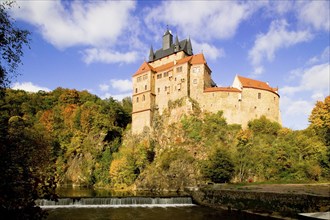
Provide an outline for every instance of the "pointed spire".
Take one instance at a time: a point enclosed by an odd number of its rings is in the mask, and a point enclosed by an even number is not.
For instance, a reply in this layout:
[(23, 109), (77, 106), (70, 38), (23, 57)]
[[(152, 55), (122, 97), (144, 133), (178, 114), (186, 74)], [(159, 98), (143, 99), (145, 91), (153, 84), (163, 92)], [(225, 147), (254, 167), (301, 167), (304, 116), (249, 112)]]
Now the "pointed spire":
[(192, 44), (191, 45), (190, 35), (188, 39), (187, 51), (189, 55), (193, 55)]
[(152, 45), (151, 44), (149, 56), (149, 61), (153, 61), (154, 57), (154, 53)]
[(176, 34), (176, 37), (174, 47), (174, 52), (176, 52), (180, 50), (180, 46), (178, 37)]

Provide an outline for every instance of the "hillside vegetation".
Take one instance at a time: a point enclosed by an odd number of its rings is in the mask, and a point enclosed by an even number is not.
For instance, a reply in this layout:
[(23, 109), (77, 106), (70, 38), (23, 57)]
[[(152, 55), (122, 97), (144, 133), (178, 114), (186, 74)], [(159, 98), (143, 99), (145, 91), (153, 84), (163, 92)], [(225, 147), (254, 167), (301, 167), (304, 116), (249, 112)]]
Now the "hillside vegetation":
[[(209, 182), (261, 182), (265, 181), (278, 182), (321, 181), (329, 180), (330, 166), (329, 134), (330, 120), (330, 97), (317, 103), (310, 117), (310, 125), (306, 130), (295, 131), (281, 127), (278, 123), (272, 122), (263, 117), (250, 122), (247, 129), (242, 129), (240, 125), (228, 125), (221, 112), (214, 114), (201, 112), (197, 104), (192, 99), (194, 110), (190, 116), (184, 115), (175, 122), (169, 120), (169, 115), (182, 101), (171, 103), (170, 107), (161, 117), (157, 113), (153, 122), (153, 131), (146, 129), (139, 135), (133, 135), (130, 130), (131, 114), (132, 107), (130, 97), (119, 102), (112, 99), (103, 100), (85, 91), (58, 88), (51, 92), (29, 93), (22, 91), (7, 89), (0, 102), (1, 137), (2, 143), (11, 143), (12, 147), (1, 147), (1, 179), (10, 179), (8, 186), (17, 182), (19, 178), (23, 179), (26, 166), (42, 181), (49, 181), (49, 189), (43, 188), (45, 190), (55, 190), (54, 184), (72, 184), (121, 189), (172, 190), (181, 190), (187, 186), (195, 186)], [(8, 166), (22, 171), (22, 175), (11, 171)], [(41, 192), (37, 197), (43, 197)]]

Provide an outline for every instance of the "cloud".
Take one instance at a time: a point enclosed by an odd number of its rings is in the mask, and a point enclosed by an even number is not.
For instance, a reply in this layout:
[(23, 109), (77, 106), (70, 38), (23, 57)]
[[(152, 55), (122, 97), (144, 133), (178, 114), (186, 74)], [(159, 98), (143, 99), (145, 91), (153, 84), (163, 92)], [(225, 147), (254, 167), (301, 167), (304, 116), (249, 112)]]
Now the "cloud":
[(225, 56), (225, 52), (224, 49), (220, 48), (218, 48), (210, 44), (206, 43), (199, 43), (193, 40), (192, 39), (192, 43), (195, 53), (199, 53), (202, 52), (206, 55), (207, 59), (214, 60)]
[(284, 126), (288, 127), (292, 129), (305, 129), (308, 125), (308, 118), (313, 108), (315, 103), (312, 101), (301, 100), (297, 100), (288, 96), (284, 95), (285, 96), (281, 96), (280, 105), (280, 109), (282, 109), (281, 115), (282, 117), (282, 121), (287, 123)]
[(127, 79), (111, 79), (111, 80), (105, 83), (100, 84), (99, 87), (102, 93), (99, 96), (103, 99), (105, 99), (111, 97), (120, 101), (121, 100), (126, 97), (131, 96), (132, 92), (132, 81)]
[(282, 48), (286, 48), (302, 42), (306, 42), (312, 39), (312, 35), (308, 30), (300, 31), (288, 31), (288, 23), (284, 20), (274, 20), (270, 25), (269, 31), (265, 34), (259, 34), (256, 38), (253, 48), (248, 52), (248, 57), (254, 69), (252, 75), (259, 75), (263, 73), (264, 69), (262, 65), (264, 59), (271, 61), (274, 59), (276, 51)]
[(240, 23), (250, 15), (254, 10), (253, 4), (248, 4), (232, 1), (189, 1), (189, 7), (187, 7), (187, 2), (183, 1), (164, 1), (157, 7), (147, 10), (145, 18), (145, 23), (149, 25), (157, 33), (161, 24), (170, 24), (174, 26), (184, 34), (182, 35), (191, 36), (196, 40), (223, 39), (228, 39), (235, 35), (237, 29)]
[[(301, 72), (299, 85), (295, 86), (286, 86), (282, 88), (281, 89), (281, 93), (288, 95), (293, 95), (294, 93), (306, 91), (310, 91), (314, 94), (319, 94), (314, 96), (323, 98), (327, 95), (330, 90), (330, 80), (329, 76), (330, 70), (330, 64), (328, 63), (322, 63), (324, 64), (315, 65), (311, 67), (301, 70), (299, 71)], [(324, 94), (321, 97), (320, 94)]]
[(137, 52), (133, 51), (124, 53), (121, 53), (117, 51), (113, 51), (104, 49), (91, 48), (93, 49), (87, 49), (82, 52), (83, 56), (83, 61), (88, 64), (93, 63), (99, 62), (104, 63), (132, 63), (136, 61), (139, 57)]
[(26, 21), (33, 25), (37, 26), (45, 40), (49, 42), (58, 48), (65, 48), (78, 45), (83, 45), (94, 46), (114, 44), (118, 38), (129, 25), (133, 25), (130, 22), (130, 14), (133, 9), (135, 9), (136, 3), (132, 1), (95, 1), (91, 2), (79, 1), (74, 1), (65, 5), (62, 1), (19, 1), (19, 8), (15, 8), (14, 12), (14, 16), (18, 19)]
[[(282, 120), (286, 122), (291, 122), (291, 124), (284, 125), (294, 129), (305, 129), (308, 125), (308, 118), (317, 100), (322, 100), (329, 95), (330, 87), (330, 77), (329, 48), (327, 46), (321, 54), (313, 57), (309, 60), (314, 62), (307, 62), (307, 66), (296, 69), (290, 72), (291, 78), (292, 78), (291, 83), (295, 82), (298, 84), (291, 86), (285, 86), (280, 88), (281, 98)], [(313, 63), (313, 65), (309, 64)]]
[(51, 91), (51, 90), (45, 87), (40, 87), (42, 86), (35, 85), (31, 82), (23, 82), (21, 83), (17, 82), (13, 84), (12, 89), (17, 90), (23, 90), (29, 92), (37, 92), (41, 90), (44, 91), (48, 92)]
[[(96, 62), (109, 63), (131, 63), (136, 61), (138, 57), (136, 50), (140, 50), (142, 44), (138, 36), (139, 32), (138, 23), (133, 14), (136, 7), (136, 2), (132, 1), (70, 1), (66, 2), (60, 1), (18, 1), (19, 7), (13, 7), (13, 15), (16, 19), (25, 21), (35, 26), (45, 40), (57, 48), (61, 50), (72, 47), (82, 47), (81, 52), (83, 60), (88, 64)], [(119, 51), (129, 51), (124, 53)]]
[(114, 94), (108, 93), (106, 93), (100, 96), (102, 100), (103, 99), (107, 99), (111, 97), (114, 99), (119, 100), (117, 101), (121, 101), (123, 98), (130, 97), (131, 97), (132, 94), (130, 93), (128, 93)]
[(326, 62), (330, 60), (330, 46), (327, 46), (324, 50), (321, 55), (315, 56), (308, 60), (307, 64), (310, 65), (322, 62)]
[(330, 5), (329, 1), (299, 1), (296, 8), (298, 14), (297, 16), (300, 22), (312, 26), (314, 29), (319, 30), (329, 31), (330, 29)]
[(121, 92), (130, 91), (132, 90), (132, 81), (130, 80), (121, 80), (113, 79), (109, 82), (111, 83), (111, 87)]
[(105, 92), (109, 90), (110, 86), (106, 84), (100, 84), (99, 86), (100, 90)]
[(265, 58), (269, 61), (273, 60), (275, 56), (275, 52), (279, 49), (289, 47), (299, 43), (309, 41), (313, 36), (307, 31), (291, 31), (287, 30), (288, 26), (287, 22), (284, 20), (276, 20), (271, 23), (269, 30), (266, 34), (262, 34), (258, 35), (254, 43), (253, 48), (249, 52), (249, 58), (253, 66), (259, 66)]

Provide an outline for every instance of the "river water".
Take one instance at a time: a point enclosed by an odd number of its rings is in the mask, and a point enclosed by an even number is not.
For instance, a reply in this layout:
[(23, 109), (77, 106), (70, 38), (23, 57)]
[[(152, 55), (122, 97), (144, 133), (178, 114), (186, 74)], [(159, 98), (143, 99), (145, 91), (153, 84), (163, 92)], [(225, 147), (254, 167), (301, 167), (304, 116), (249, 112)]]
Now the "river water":
[(219, 220), (223, 219), (234, 220), (244, 219), (248, 220), (257, 219), (271, 219), (273, 218), (235, 211), (219, 210), (211, 208), (197, 205), (192, 202), (191, 198), (186, 195), (170, 193), (160, 195), (148, 192), (114, 192), (103, 190), (94, 190), (86, 188), (64, 188), (57, 190), (61, 198), (57, 203), (46, 201), (39, 201), (39, 205), (44, 209), (48, 211), (48, 215), (47, 220), (100, 220), (162, 220)]

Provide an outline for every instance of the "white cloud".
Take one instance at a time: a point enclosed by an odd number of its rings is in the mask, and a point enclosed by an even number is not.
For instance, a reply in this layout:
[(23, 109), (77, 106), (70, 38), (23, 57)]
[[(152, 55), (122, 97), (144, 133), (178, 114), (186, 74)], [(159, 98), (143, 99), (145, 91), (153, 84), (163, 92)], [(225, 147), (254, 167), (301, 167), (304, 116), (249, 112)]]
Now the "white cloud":
[(311, 25), (314, 29), (319, 30), (329, 31), (330, 29), (330, 2), (326, 0), (324, 1), (298, 1), (296, 9), (297, 9), (298, 17), (299, 21), (308, 25)]
[(109, 90), (110, 86), (106, 84), (100, 84), (99, 86), (100, 90), (105, 92)]
[(310, 59), (309, 60), (307, 63), (309, 65), (311, 65), (322, 62), (326, 62), (330, 60), (330, 46), (327, 46), (324, 50), (321, 55), (315, 56)]
[(182, 35), (191, 36), (196, 40), (219, 39), (226, 39), (234, 36), (240, 23), (250, 15), (254, 10), (254, 4), (243, 3), (232, 1), (190, 1), (187, 8), (187, 2), (183, 1), (164, 1), (157, 7), (148, 10), (145, 19), (145, 23), (148, 24), (156, 34), (159, 30), (160, 23), (166, 24), (170, 24), (174, 26), (184, 34)]
[(19, 1), (19, 8), (15, 8), (14, 12), (14, 16), (18, 19), (26, 21), (38, 27), (44, 39), (59, 48), (64, 48), (79, 45), (83, 45), (94, 46), (114, 44), (125, 29), (130, 25), (132, 25), (130, 18), (130, 14), (133, 9), (135, 9), (136, 3), (132, 1), (95, 1), (91, 2), (79, 1), (73, 1), (65, 6), (62, 1)]
[(111, 83), (111, 87), (121, 92), (130, 91), (132, 90), (132, 81), (130, 80), (121, 80), (113, 79), (109, 82)]
[[(282, 88), (280, 88), (281, 99), (282, 119), (283, 122), (291, 122), (291, 124), (286, 124), (284, 125), (294, 129), (305, 129), (308, 125), (308, 118), (314, 106), (316, 101), (322, 100), (329, 95), (330, 87), (330, 66), (329, 62), (303, 68), (300, 68), (293, 71), (296, 80), (292, 82), (297, 82), (297, 85), (293, 86), (285, 86)], [(316, 57), (321, 57), (321, 55)]]
[(194, 53), (198, 53), (203, 52), (207, 58), (208, 59), (212, 60), (216, 60), (217, 59), (225, 56), (225, 52), (224, 49), (215, 47), (214, 45), (211, 45), (207, 43), (199, 43), (193, 40), (192, 41), (192, 45), (194, 49)]
[(288, 96), (281, 96), (280, 104), (281, 112), (282, 120), (285, 124), (283, 125), (292, 129), (305, 129), (308, 125), (308, 118), (314, 106), (314, 102), (312, 101), (301, 100), (297, 100)]
[(114, 94), (108, 93), (106, 93), (100, 96), (102, 100), (103, 99), (106, 99), (112, 97), (112, 98), (117, 100), (120, 101), (124, 98), (129, 97), (131, 97), (132, 94), (130, 93), (128, 93)]
[(13, 84), (12, 89), (17, 90), (23, 90), (29, 92), (37, 92), (41, 90), (44, 91), (48, 92), (51, 91), (51, 90), (45, 87), (40, 87), (42, 86), (35, 85), (31, 82), (23, 82), (21, 83), (17, 82)]
[(328, 63), (322, 63), (324, 64), (315, 65), (311, 67), (304, 69), (300, 70), (301, 74), (299, 77), (300, 77), (300, 81), (298, 85), (296, 86), (285, 86), (281, 89), (281, 93), (284, 94), (289, 95), (293, 95), (294, 93), (306, 91), (310, 91), (314, 94), (319, 94), (314, 96), (316, 97), (320, 97), (320, 94), (323, 94), (322, 98), (323, 98), (329, 93), (330, 89), (330, 80), (329, 76), (330, 70), (330, 64)]
[(121, 100), (126, 97), (131, 96), (132, 92), (132, 81), (127, 79), (111, 79), (109, 82), (103, 83), (99, 85), (99, 87), (102, 93), (98, 95), (103, 99), (105, 99), (111, 97), (120, 101)]
[(275, 53), (278, 49), (285, 48), (294, 45), (298, 43), (309, 41), (313, 36), (307, 31), (291, 31), (287, 30), (288, 26), (287, 22), (284, 20), (276, 20), (271, 23), (269, 30), (266, 34), (262, 34), (258, 35), (255, 41), (253, 48), (249, 52), (249, 58), (254, 66), (260, 65), (265, 57), (268, 61), (272, 61), (274, 59)]
[(93, 48), (91, 49), (87, 49), (82, 52), (84, 62), (88, 64), (97, 62), (108, 63), (130, 63), (135, 62), (138, 58), (139, 57), (137, 52), (132, 51), (130, 52), (122, 53), (115, 51), (108, 50), (102, 49)]

